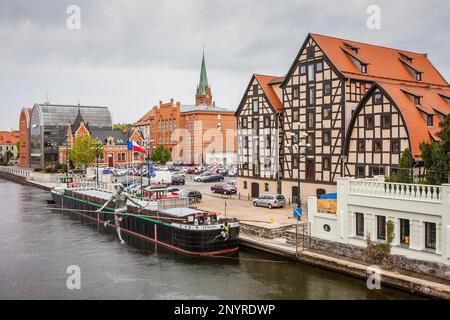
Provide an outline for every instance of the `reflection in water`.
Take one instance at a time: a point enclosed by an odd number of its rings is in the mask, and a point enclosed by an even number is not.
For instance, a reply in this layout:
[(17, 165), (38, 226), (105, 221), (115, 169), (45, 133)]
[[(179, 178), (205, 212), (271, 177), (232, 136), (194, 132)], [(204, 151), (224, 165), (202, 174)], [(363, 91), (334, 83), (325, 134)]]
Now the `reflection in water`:
[[(3, 205), (0, 238), (0, 252), (2, 259), (0, 266), (0, 298), (7, 299), (209, 299), (402, 299), (417, 298), (406, 293), (386, 288), (374, 291), (366, 289), (365, 282), (307, 265), (295, 263), (255, 251), (242, 248), (238, 255), (224, 258), (186, 256), (155, 245), (149, 242), (124, 234), (127, 245), (120, 245), (115, 232), (72, 213), (46, 209), (46, 200), (50, 198), (49, 193), (32, 187), (20, 185), (0, 179), (0, 200)], [(67, 290), (66, 285), (68, 265), (78, 265), (81, 269), (81, 290)]]

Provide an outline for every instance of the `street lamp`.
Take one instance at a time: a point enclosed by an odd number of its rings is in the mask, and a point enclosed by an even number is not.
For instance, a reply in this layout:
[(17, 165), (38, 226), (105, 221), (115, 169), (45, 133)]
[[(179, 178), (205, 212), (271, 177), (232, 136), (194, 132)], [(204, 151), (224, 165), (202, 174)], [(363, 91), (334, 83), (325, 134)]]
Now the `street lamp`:
[[(298, 143), (298, 155), (299, 153), (298, 159), (297, 178), (297, 193), (298, 191), (297, 200), (297, 207), (300, 208), (301, 208), (300, 186), (300, 159), (301, 159), (307, 156), (305, 155), (301, 155), (301, 142), (308, 137), (308, 134), (305, 132), (303, 132), (301, 136), (299, 135), (297, 143)], [(306, 146), (307, 148), (312, 146), (310, 145), (312, 144), (307, 143)], [(291, 132), (291, 137), (293, 137), (296, 133)]]
[(102, 143), (101, 142), (97, 137), (95, 140), (96, 159), (96, 187), (98, 190), (99, 182), (99, 150)]

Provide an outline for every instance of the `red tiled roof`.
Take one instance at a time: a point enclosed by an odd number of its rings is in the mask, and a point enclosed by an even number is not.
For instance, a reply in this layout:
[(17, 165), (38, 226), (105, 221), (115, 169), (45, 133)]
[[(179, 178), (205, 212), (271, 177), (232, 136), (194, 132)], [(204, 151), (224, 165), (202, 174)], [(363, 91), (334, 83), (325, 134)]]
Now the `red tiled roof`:
[(138, 125), (143, 125), (147, 124), (149, 120), (151, 115), (153, 114), (153, 110), (151, 110), (149, 111), (134, 124), (135, 126)]
[(281, 77), (280, 77), (265, 75), (256, 74), (254, 75), (261, 87), (267, 97), (274, 108), (278, 111), (282, 111), (283, 109), (282, 103), (274, 90), (270, 84), (270, 82), (275, 81), (279, 81)]
[(19, 136), (20, 138), (19, 132), (0, 132), (0, 145), (6, 145), (4, 144), (15, 145), (18, 141), (19, 143)]
[[(385, 82), (377, 82), (389, 95), (394, 101), (399, 108), (404, 119), (409, 134), (413, 156), (417, 159), (420, 159), (420, 144), (423, 142), (429, 143), (432, 139), (436, 140), (436, 132), (440, 131), (439, 123), (440, 121), (438, 115), (432, 111), (440, 109), (441, 114), (450, 114), (450, 105), (443, 99), (439, 95), (439, 88), (433, 87), (425, 87), (409, 86), (404, 84), (393, 82), (389, 83)], [(433, 116), (433, 126), (428, 126), (424, 117), (421, 113), (422, 111)], [(420, 105), (416, 105), (413, 100), (406, 95), (406, 92), (420, 96)]]
[[(316, 34), (311, 34), (312, 37), (340, 72), (349, 77), (353, 77), (364, 78), (374, 80), (389, 79), (393, 79), (415, 83), (425, 83), (448, 86), (447, 82), (434, 67), (428, 59), (426, 54), (412, 52), (352, 41)], [(367, 74), (362, 74), (358, 67), (351, 60), (347, 52), (352, 50), (345, 48), (346, 43), (350, 45), (358, 48), (358, 52), (351, 52), (352, 55), (356, 56), (362, 61), (369, 64), (367, 68)], [(422, 80), (419, 82), (410, 73), (404, 64), (408, 65), (422, 73)], [(400, 53), (412, 58), (412, 63), (404, 60)]]

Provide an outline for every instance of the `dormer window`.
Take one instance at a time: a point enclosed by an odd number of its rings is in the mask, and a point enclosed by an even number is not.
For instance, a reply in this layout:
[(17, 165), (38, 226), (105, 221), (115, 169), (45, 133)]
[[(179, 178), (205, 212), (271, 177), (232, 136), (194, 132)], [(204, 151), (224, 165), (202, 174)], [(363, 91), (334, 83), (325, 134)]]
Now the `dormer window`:
[(414, 102), (416, 105), (420, 105), (420, 97), (418, 96), (414, 96)]
[(416, 72), (416, 79), (417, 81), (421, 81), (422, 80), (421, 73), (420, 72)]
[(345, 46), (357, 54), (358, 54), (358, 52), (359, 48), (352, 45), (348, 43), (344, 43)]
[(367, 65), (365, 64), (361, 64), (361, 73), (366, 74), (367, 72)]
[(427, 126), (433, 126), (433, 115), (427, 115)]
[(412, 63), (413, 58), (410, 57), (403, 53), (399, 53), (402, 58), (410, 63)]

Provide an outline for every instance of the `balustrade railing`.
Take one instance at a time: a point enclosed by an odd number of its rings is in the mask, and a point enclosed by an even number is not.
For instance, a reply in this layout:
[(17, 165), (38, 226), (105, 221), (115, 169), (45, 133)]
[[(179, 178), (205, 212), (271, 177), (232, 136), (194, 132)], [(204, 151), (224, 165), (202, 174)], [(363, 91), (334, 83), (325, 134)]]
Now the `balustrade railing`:
[(427, 201), (438, 202), (442, 202), (442, 186), (433, 185), (411, 184), (405, 183), (383, 182), (363, 179), (365, 180), (350, 180), (349, 182), (350, 194), (395, 198)]

